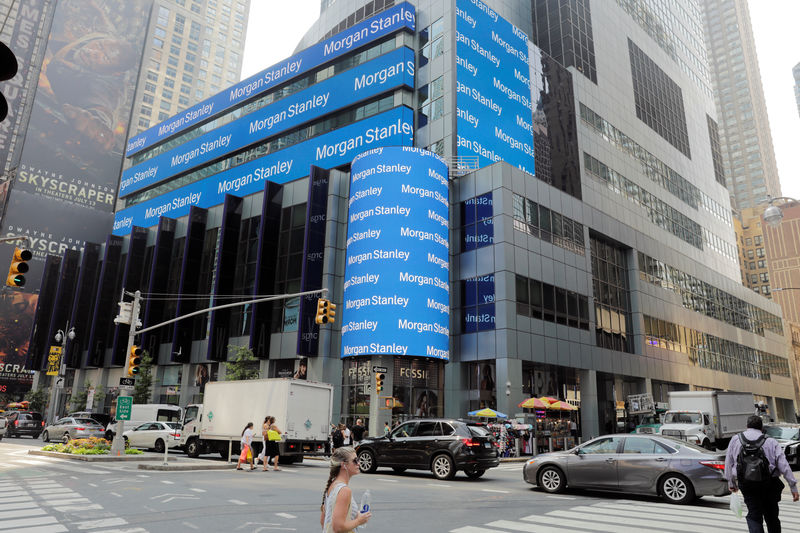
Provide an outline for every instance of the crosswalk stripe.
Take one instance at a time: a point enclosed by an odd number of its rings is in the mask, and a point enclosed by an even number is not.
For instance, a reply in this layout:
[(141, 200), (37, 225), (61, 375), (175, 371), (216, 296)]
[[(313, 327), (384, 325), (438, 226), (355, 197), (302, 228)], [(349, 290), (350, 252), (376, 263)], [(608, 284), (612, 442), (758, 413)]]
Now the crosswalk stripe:
[(12, 520), (5, 520), (0, 523), (0, 530), (14, 529), (29, 526), (43, 525), (56, 523), (56, 518), (49, 516), (43, 516), (45, 517), (28, 518)]
[[(646, 518), (670, 521), (676, 521), (681, 524), (685, 524), (686, 520), (686, 515), (681, 516), (672, 514), (667, 514), (654, 511), (638, 511), (631, 509), (627, 510), (623, 513), (615, 509), (608, 509), (597, 506), (579, 506), (563, 512), (584, 512), (615, 516), (618, 519), (621, 515), (626, 517), (648, 519)], [(698, 517), (691, 517), (692, 523), (699, 525), (715, 525), (720, 523), (720, 520), (728, 520), (729, 518), (733, 521), (737, 520), (729, 510), (728, 516), (716, 518), (708, 517), (704, 518)]]
[(144, 528), (140, 528), (136, 528), (116, 529), (110, 529), (97, 531), (92, 533), (149, 533)]
[[(560, 517), (544, 515), (523, 518), (523, 520), (535, 522), (538, 524), (550, 524), (558, 526), (580, 529), (588, 529), (593, 532), (622, 533), (641, 533), (641, 528), (637, 527), (627, 527), (623, 525), (615, 524), (607, 524), (599, 523), (590, 516), (589, 521), (581, 520), (574, 520)], [(627, 519), (623, 520), (627, 523)]]
[(76, 495), (77, 493), (71, 490), (61, 487), (63, 488), (32, 489), (31, 492), (34, 494), (42, 496), (53, 495)]
[(514, 531), (528, 532), (533, 533), (550, 533), (563, 532), (566, 530), (562, 527), (554, 528), (548, 528), (539, 524), (528, 524), (506, 520), (498, 520), (485, 525), (492, 527), (497, 527)]
[(83, 503), (88, 503), (90, 499), (82, 497), (77, 497), (79, 498), (74, 498), (54, 500), (46, 500), (41, 502), (41, 504), (46, 506), (69, 505)]
[[(648, 530), (671, 531), (679, 530), (696, 533), (703, 533), (707, 529), (703, 526), (698, 524), (672, 521), (668, 522), (663, 519), (660, 519), (657, 526), (652, 522), (659, 517), (652, 516), (648, 519), (635, 516), (627, 513), (624, 517), (624, 523), (629, 526), (645, 526)], [(618, 524), (620, 521), (620, 515), (612, 516), (605, 516), (600, 514), (597, 509), (590, 510), (586, 512), (582, 512), (573, 509), (569, 510), (558, 510), (547, 513), (547, 516), (560, 517), (585, 521), (591, 523), (601, 523)], [(530, 517), (530, 521), (538, 521), (539, 517)]]
[(49, 525), (28, 527), (25, 528), (25, 533), (58, 533), (67, 532), (68, 530), (65, 526), (58, 524)]
[(125, 519), (117, 517), (113, 517), (115, 518), (110, 518), (86, 521), (77, 523), (76, 525), (78, 529), (83, 530), (94, 529), (102, 527), (108, 527), (124, 525), (129, 524)]
[(0, 521), (10, 518), (21, 518), (40, 515), (46, 514), (44, 510), (36, 508), (25, 509), (0, 512)]
[(52, 507), (55, 511), (63, 513), (90, 510), (101, 510), (104, 508), (98, 504), (78, 504), (80, 505), (56, 506)]
[(3, 499), (3, 503), (8, 503), (23, 502), (34, 501), (32, 500), (34, 499), (27, 495), (19, 495), (21, 496), (16, 496), (5, 498)]
[(507, 533), (498, 530), (481, 527), (471, 526), (466, 526), (456, 529), (450, 530), (450, 533)]
[(0, 487), (0, 497), (2, 497), (8, 493), (12, 493), (20, 490), (19, 487), (9, 486), (7, 487)]
[(28, 502), (12, 503), (0, 503), (0, 511), (4, 511), (17, 509), (21, 509), (33, 507), (37, 505), (33, 500)]

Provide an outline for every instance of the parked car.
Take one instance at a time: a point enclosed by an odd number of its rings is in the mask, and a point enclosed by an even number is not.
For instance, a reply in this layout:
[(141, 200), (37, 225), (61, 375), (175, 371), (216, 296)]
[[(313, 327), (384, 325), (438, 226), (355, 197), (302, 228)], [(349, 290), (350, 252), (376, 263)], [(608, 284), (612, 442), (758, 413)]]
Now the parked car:
[[(130, 428), (137, 427), (142, 424), (149, 421), (180, 422), (182, 417), (183, 410), (179, 406), (170, 404), (133, 404), (131, 410), (130, 420), (124, 422), (125, 428)], [(112, 418), (106, 425), (105, 437), (110, 441), (115, 437), (117, 420)]]
[(30, 436), (37, 439), (41, 433), (45, 423), (41, 413), (30, 411), (6, 411), (5, 416), (7, 423), (7, 437), (18, 437), (24, 435)]
[(96, 421), (105, 427), (109, 424), (112, 418), (111, 415), (103, 413), (98, 412), (84, 411), (77, 412), (71, 413), (68, 416), (75, 418), (90, 418)]
[(7, 425), (8, 423), (6, 418), (1, 414), (0, 415), (0, 440), (2, 440), (2, 437), (5, 436), (7, 429)]
[(356, 449), (358, 461), (361, 471), (372, 473), (379, 467), (392, 467), (397, 473), (410, 469), (431, 470), (437, 479), (451, 479), (460, 470), (473, 480), (482, 476), (486, 470), (499, 465), (499, 456), (497, 444), (490, 432), (480, 425), (452, 419), (422, 419), (403, 422), (386, 436), (364, 439)]
[(123, 437), (125, 441), (130, 447), (152, 449), (159, 453), (163, 453), (165, 449), (165, 445), (171, 448), (181, 447), (181, 423), (177, 422), (168, 422), (154, 421), (141, 424), (133, 429), (123, 432)]
[(104, 438), (104, 427), (98, 422), (90, 418), (83, 418), (65, 417), (58, 420), (50, 426), (47, 426), (42, 434), (43, 442), (50, 442), (51, 438), (62, 441), (66, 443), (71, 439), (89, 438), (91, 437)]
[(729, 493), (727, 481), (723, 478), (725, 461), (724, 453), (713, 452), (681, 440), (655, 435), (617, 434), (598, 437), (570, 450), (543, 454), (529, 460), (523, 468), (523, 479), (527, 482), (538, 486), (546, 492), (557, 493), (568, 487), (660, 496), (669, 503), (683, 504), (706, 495), (722, 496)]
[(800, 425), (794, 424), (770, 425), (764, 427), (764, 430), (767, 435), (776, 439), (783, 450), (789, 465), (796, 468), (800, 468)]

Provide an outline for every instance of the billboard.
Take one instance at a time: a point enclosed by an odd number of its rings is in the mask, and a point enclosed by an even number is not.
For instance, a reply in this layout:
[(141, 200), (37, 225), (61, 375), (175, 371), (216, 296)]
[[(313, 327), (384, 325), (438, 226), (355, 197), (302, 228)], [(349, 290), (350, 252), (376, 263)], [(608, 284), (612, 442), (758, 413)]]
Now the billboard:
[(413, 144), (413, 112), (404, 105), (379, 114), (265, 156), (127, 208), (116, 213), (113, 225), (113, 235), (127, 235), (133, 225), (144, 227), (156, 226), (161, 215), (176, 218), (187, 215), (191, 206), (206, 208), (221, 204), (226, 193), (243, 197), (263, 190), (265, 181), (284, 183), (309, 175), (309, 167), (313, 165), (328, 169), (349, 163), (355, 155), (367, 148), (379, 146), (400, 145), (409, 146)]
[(531, 174), (535, 174), (533, 134), (533, 109), (528, 52), (528, 39), (526, 34), (505, 20), (480, 0), (458, 0), (456, 8), (457, 152), (460, 157), (477, 156), (479, 168), (503, 160)]
[(414, 88), (414, 54), (409, 48), (400, 48), (306, 89), (284, 98), (259, 110), (158, 155), (128, 169), (123, 172), (119, 192), (122, 197), (180, 173), (214, 160), (339, 109), (388, 91), (402, 85)]
[(58, 2), (46, 50), (14, 190), (23, 191), (60, 202), (67, 202), (111, 213), (114, 208), (114, 197), (121, 168), (126, 136), (152, 0), (65, 0)]
[(128, 140), (126, 156), (130, 156), (194, 125), (209, 119), (280, 84), (284, 83), (333, 59), (401, 29), (415, 31), (415, 8), (407, 2), (403, 2), (340, 33), (274, 65), (189, 108), (185, 111), (133, 137)]
[(14, 291), (0, 294), (0, 395), (7, 394), (11, 397), (18, 396), (31, 389), (33, 374), (26, 367), (26, 361), (38, 295)]
[(439, 156), (421, 149), (408, 147), (387, 147), (364, 152), (353, 160), (351, 171), (342, 320), (342, 357), (384, 354), (449, 359), (449, 315), (450, 311), (449, 260), (449, 206), (447, 165)]

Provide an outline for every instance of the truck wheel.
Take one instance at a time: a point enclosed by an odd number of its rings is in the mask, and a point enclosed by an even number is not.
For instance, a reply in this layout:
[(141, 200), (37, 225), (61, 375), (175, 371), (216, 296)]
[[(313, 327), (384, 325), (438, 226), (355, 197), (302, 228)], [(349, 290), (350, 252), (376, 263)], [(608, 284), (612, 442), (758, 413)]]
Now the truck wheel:
[(659, 491), (662, 497), (666, 502), (676, 504), (684, 504), (693, 500), (695, 496), (695, 492), (691, 483), (683, 476), (676, 474), (666, 474), (662, 479), (659, 485)]
[(194, 458), (198, 457), (200, 454), (200, 444), (196, 438), (189, 441), (186, 446), (186, 452), (189, 457)]

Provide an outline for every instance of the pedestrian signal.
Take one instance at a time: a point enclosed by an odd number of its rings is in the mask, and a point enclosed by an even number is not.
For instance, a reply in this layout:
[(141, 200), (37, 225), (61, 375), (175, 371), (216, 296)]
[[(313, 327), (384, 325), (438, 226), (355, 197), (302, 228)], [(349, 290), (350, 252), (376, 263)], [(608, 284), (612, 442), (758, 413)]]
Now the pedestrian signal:
[(24, 274), (28, 272), (29, 268), (28, 262), (32, 257), (32, 253), (28, 250), (16, 247), (11, 262), (6, 282), (6, 285), (12, 287), (24, 287), (26, 280)]
[(380, 393), (383, 389), (383, 383), (385, 378), (385, 374), (383, 373), (377, 373), (375, 376), (375, 387), (376, 393)]
[(318, 324), (325, 324), (332, 320), (329, 316), (330, 309), (331, 303), (326, 299), (321, 298), (318, 300), (317, 311), (315, 321)]
[(141, 365), (142, 359), (143, 350), (138, 346), (134, 345), (131, 349), (130, 355), (128, 361), (127, 376), (133, 377), (139, 374), (140, 370), (139, 366)]

